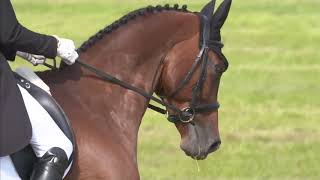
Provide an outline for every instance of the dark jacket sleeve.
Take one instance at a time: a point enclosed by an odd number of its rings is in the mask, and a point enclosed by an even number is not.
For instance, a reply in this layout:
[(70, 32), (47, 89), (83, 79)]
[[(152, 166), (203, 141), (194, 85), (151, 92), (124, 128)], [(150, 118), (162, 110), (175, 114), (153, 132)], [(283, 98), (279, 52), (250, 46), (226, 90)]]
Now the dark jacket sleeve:
[(16, 51), (28, 52), (32, 54), (43, 55), (48, 58), (54, 58), (57, 53), (57, 41), (54, 37), (33, 32), (20, 25), (17, 19), (12, 6), (10, 0), (0, 0), (0, 51), (5, 55), (8, 60), (14, 60), (15, 55)]

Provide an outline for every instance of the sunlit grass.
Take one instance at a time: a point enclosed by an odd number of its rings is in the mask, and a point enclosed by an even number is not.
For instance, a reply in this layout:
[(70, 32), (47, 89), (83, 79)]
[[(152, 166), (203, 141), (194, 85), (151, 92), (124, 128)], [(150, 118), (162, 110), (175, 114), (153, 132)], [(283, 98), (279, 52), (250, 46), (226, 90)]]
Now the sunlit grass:
[[(196, 179), (203, 180), (220, 179), (224, 180), (261, 179), (289, 180), (300, 179), (320, 179), (320, 125), (319, 121), (320, 113), (320, 63), (320, 22), (320, 0), (307, 0), (303, 1), (295, 0), (247, 0), (245, 1), (234, 1), (229, 18), (225, 25), (222, 33), (225, 44), (224, 51), (230, 62), (230, 68), (223, 77), (219, 94), (219, 100), (222, 105), (220, 112), (220, 130), (222, 141), (222, 145), (219, 151), (213, 154), (205, 161), (199, 161), (200, 172), (198, 172), (196, 162), (187, 157), (179, 148), (180, 136), (174, 126), (166, 121), (165, 117), (152, 112), (148, 111), (143, 121), (139, 135), (139, 167), (142, 179), (163, 180), (192, 180)], [(111, 1), (101, 0), (90, 1), (86, 0), (13, 0), (17, 15), (22, 24), (36, 31), (49, 34), (55, 34), (73, 39), (78, 46), (90, 36), (104, 27), (132, 10), (150, 5), (170, 3), (188, 4), (191, 11), (198, 11), (208, 1), (202, 0), (163, 0), (159, 1), (151, 0), (115, 0)], [(20, 65), (20, 60), (13, 67)]]

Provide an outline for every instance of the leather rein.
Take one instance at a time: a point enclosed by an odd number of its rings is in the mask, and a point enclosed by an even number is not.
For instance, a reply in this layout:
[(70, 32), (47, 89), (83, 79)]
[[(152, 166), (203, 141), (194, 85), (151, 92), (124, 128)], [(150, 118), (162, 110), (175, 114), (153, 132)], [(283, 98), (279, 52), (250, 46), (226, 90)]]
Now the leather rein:
[[(220, 105), (217, 101), (211, 104), (199, 104), (198, 100), (200, 97), (201, 93), (206, 77), (206, 72), (208, 60), (208, 53), (210, 49), (209, 46), (214, 50), (219, 49), (223, 46), (221, 42), (215, 41), (209, 45), (210, 29), (210, 23), (208, 19), (204, 16), (200, 14), (202, 30), (202, 38), (200, 43), (201, 49), (194, 63), (183, 80), (179, 84), (177, 88), (171, 93), (169, 97), (173, 97), (189, 82), (197, 67), (201, 64), (200, 75), (199, 79), (192, 89), (192, 99), (189, 107), (181, 109), (174, 105), (164, 101), (164, 97), (158, 98), (148, 93), (144, 90), (133, 86), (119, 79), (86, 63), (79, 59), (75, 62), (77, 63), (87, 70), (99, 76), (102, 80), (107, 81), (111, 83), (116, 84), (126, 89), (131, 90), (135, 92), (148, 99), (150, 99), (164, 106), (168, 109), (172, 110), (175, 114), (168, 114), (168, 120), (173, 123), (177, 123), (181, 122), (194, 124), (193, 121), (196, 113), (201, 113), (215, 111), (219, 109)], [(162, 114), (167, 114), (168, 111), (159, 107), (155, 106), (149, 103), (147, 107), (153, 110)]]

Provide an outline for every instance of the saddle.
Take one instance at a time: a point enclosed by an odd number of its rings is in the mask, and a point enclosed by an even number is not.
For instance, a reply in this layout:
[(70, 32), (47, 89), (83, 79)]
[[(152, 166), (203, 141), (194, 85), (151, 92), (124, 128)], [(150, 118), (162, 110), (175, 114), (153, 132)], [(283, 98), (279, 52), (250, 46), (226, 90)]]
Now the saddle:
[[(18, 84), (27, 90), (42, 106), (48, 113), (52, 118), (58, 126), (69, 139), (72, 143), (75, 150), (76, 145), (75, 138), (70, 122), (68, 118), (63, 110), (50, 94), (50, 90), (48, 86), (30, 69), (26, 68), (18, 68), (14, 74)], [(29, 180), (33, 169), (34, 164), (36, 163), (38, 159), (32, 149), (30, 145), (20, 151), (15, 153), (10, 156), (17, 171), (19, 175), (22, 180)], [(74, 151), (69, 160), (69, 168), (72, 163), (74, 155)]]

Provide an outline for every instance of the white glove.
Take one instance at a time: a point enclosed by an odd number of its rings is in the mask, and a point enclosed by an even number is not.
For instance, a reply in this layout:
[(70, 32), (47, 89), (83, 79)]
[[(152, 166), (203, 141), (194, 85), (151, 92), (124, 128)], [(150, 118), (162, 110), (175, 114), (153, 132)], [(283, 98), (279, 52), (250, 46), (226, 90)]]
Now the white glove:
[(58, 36), (54, 36), (58, 41), (57, 56), (59, 56), (66, 64), (70, 65), (74, 64), (76, 60), (79, 56), (75, 49), (75, 46), (73, 41), (68, 39), (60, 38)]
[(20, 57), (28, 61), (34, 65), (34, 66), (38, 66), (37, 65), (45, 63), (46, 59), (44, 56), (40, 55), (36, 55), (23, 52), (17, 51), (16, 55), (17, 54)]

